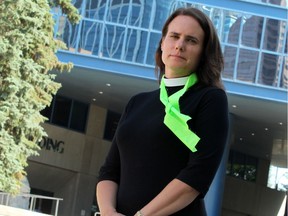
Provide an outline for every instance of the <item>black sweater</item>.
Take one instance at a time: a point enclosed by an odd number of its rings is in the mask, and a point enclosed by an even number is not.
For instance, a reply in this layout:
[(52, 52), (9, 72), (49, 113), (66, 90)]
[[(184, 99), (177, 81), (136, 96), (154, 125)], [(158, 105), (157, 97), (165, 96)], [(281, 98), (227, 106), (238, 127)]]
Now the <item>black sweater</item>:
[[(159, 98), (160, 91), (156, 90), (151, 92), (138, 94), (130, 100), (119, 122), (118, 127), (111, 148), (104, 164), (101, 168), (99, 174), (99, 181), (104, 180), (112, 180), (119, 184), (117, 199), (117, 211), (128, 216), (134, 215), (137, 210), (139, 210), (149, 202), (172, 180), (176, 178), (184, 182), (201, 193), (188, 207), (172, 215), (182, 216), (201, 215), (201, 200), (207, 192), (219, 165), (226, 142), (228, 127), (228, 114), (227, 97), (223, 90), (213, 87), (200, 88), (194, 85), (181, 97), (179, 102), (181, 113), (188, 115), (192, 118), (188, 123), (191, 130), (199, 136), (200, 140), (196, 146), (197, 152), (192, 152), (164, 125), (163, 121), (165, 113), (165, 108)], [(175, 92), (180, 87), (168, 87), (167, 90), (169, 95)]]

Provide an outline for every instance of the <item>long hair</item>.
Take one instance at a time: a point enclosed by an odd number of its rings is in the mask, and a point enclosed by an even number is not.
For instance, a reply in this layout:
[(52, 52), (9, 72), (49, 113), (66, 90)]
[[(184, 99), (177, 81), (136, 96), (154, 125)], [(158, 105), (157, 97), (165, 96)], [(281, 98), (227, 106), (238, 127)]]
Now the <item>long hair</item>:
[(224, 89), (221, 79), (221, 73), (224, 67), (224, 63), (223, 56), (219, 39), (216, 31), (210, 19), (201, 11), (195, 8), (179, 8), (170, 15), (166, 21), (162, 29), (162, 37), (159, 43), (158, 47), (156, 51), (155, 58), (156, 63), (155, 70), (156, 78), (157, 76), (159, 83), (165, 71), (165, 65), (162, 60), (162, 54), (161, 47), (162, 39), (166, 36), (168, 29), (169, 25), (175, 17), (181, 15), (190, 16), (197, 20), (204, 32), (204, 43), (202, 55), (199, 63), (196, 72), (200, 85), (207, 86), (215, 86)]

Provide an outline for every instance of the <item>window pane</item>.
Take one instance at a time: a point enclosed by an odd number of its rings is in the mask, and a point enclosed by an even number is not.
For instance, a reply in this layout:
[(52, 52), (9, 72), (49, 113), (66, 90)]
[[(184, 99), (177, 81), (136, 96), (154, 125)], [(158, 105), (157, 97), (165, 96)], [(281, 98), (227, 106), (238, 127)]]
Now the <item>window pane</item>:
[(104, 20), (105, 9), (106, 1), (98, 0), (87, 0), (86, 3), (86, 10), (85, 17), (93, 19)]
[(55, 100), (54, 110), (52, 118), (52, 123), (60, 126), (67, 127), (68, 127), (68, 123), (70, 114), (71, 104), (72, 100), (60, 96), (56, 96), (56, 102)]
[(253, 157), (249, 156), (248, 155), (246, 159), (246, 163), (245, 174), (244, 179), (250, 181), (256, 181), (256, 177), (257, 163), (257, 159)]
[(119, 59), (121, 58), (121, 54), (125, 32), (125, 28), (112, 25), (105, 25), (104, 35), (103, 42), (103, 56), (106, 57), (110, 58)]
[(50, 106), (46, 106), (45, 109), (44, 109), (39, 113), (42, 115), (47, 118), (48, 118), (47, 122), (50, 122), (51, 120), (51, 116), (54, 100), (55, 96), (54, 98), (53, 96), (53, 100), (51, 102)]
[(97, 22), (87, 21), (83, 21), (80, 35), (79, 52), (82, 53), (87, 54), (91, 54), (98, 55), (100, 45), (101, 37), (100, 39), (102, 28), (103, 30), (102, 24), (101, 24)]
[(203, 7), (203, 10), (207, 9), (209, 13), (210, 17), (210, 19), (211, 19), (215, 29), (219, 37), (219, 35), (220, 35), (222, 31), (223, 21), (223, 15), (222, 10), (215, 8), (204, 7), (206, 8), (204, 9)]
[(237, 48), (228, 46), (225, 46), (224, 51), (224, 70), (222, 75), (224, 79), (225, 78), (233, 79), (234, 69), (237, 53)]
[(234, 44), (238, 44), (240, 36), (240, 30), (242, 21), (242, 17), (239, 17), (233, 24), (230, 28), (229, 31), (228, 39), (228, 43)]
[(267, 3), (272, 4), (283, 7), (287, 7), (288, 5), (288, 1), (286, 0), (279, 0), (281, 1), (278, 0), (274, 1), (276, 0), (265, 0), (265, 3), (267, 1)]
[(87, 104), (75, 101), (73, 103), (72, 115), (71, 116), (70, 128), (79, 131), (84, 132), (86, 127), (86, 123), (88, 114), (88, 106)]
[(227, 175), (231, 175), (232, 166), (233, 152), (234, 151), (230, 151), (229, 154), (229, 155), (226, 167), (226, 173)]
[(222, 21), (218, 24), (222, 25), (216, 28), (221, 28), (217, 31), (220, 33), (219, 36), (221, 41), (223, 42), (235, 44), (238, 44), (239, 38), (240, 27), (241, 19), (241, 14), (235, 12), (229, 11), (224, 10), (223, 13), (223, 21)]
[(233, 158), (233, 162), (231, 174), (233, 176), (244, 179), (245, 169), (245, 155), (241, 153), (235, 152), (234, 151)]
[(244, 19), (243, 30), (241, 40), (241, 44), (247, 46), (247, 47), (260, 48), (261, 38), (262, 34), (263, 22), (263, 17), (254, 16), (248, 17), (247, 16), (242, 18)]
[(144, 3), (139, 0), (132, 0), (131, 7), (131, 14), (129, 18), (129, 25), (146, 28), (149, 28), (149, 23), (150, 19), (144, 19), (147, 17), (151, 18), (151, 11), (152, 13), (151, 7), (152, 2), (150, 1), (146, 3)]
[(126, 23), (128, 19), (129, 2), (129, 0), (120, 0), (122, 1), (116, 0), (110, 0), (109, 3), (108, 7), (107, 16), (105, 17), (107, 21), (116, 23), (125, 24), (127, 24)]
[(280, 68), (282, 58), (280, 56), (266, 53), (263, 53), (261, 57), (261, 61), (259, 78), (258, 83), (271, 86), (276, 86), (277, 84), (277, 80)]
[(276, 189), (280, 191), (286, 191), (287, 193), (288, 183), (287, 185), (288, 179), (288, 169), (285, 167), (278, 167), (271, 164), (270, 163), (270, 167), (269, 172), (267, 185), (269, 188)]
[(81, 15), (81, 11), (80, 10), (82, 6), (82, 4), (84, 0), (71, 0), (71, 2), (78, 10)]
[(281, 83), (281, 87), (286, 88), (287, 90), (288, 86), (288, 57), (284, 57), (283, 61), (282, 72)]
[(155, 65), (155, 59), (154, 52), (155, 53), (158, 46), (159, 42), (161, 38), (161, 35), (157, 33), (151, 33), (150, 36), (150, 42), (148, 44), (149, 48), (148, 46), (148, 53), (153, 53), (153, 54), (147, 56), (147, 60), (146, 63), (151, 65)]
[(259, 53), (258, 52), (246, 49), (240, 49), (238, 64), (237, 71), (237, 79), (242, 81), (251, 82), (255, 83), (255, 77), (257, 68), (258, 56)]
[[(64, 41), (68, 48), (74, 48), (72, 49), (68, 49), (73, 52), (76, 47), (78, 34), (80, 29), (81, 25), (77, 25), (71, 24), (71, 23), (66, 16), (61, 16), (59, 23), (57, 35), (57, 39)], [(82, 22), (81, 20), (80, 22)]]
[(111, 140), (112, 140), (116, 131), (121, 115), (117, 113), (110, 111), (107, 112), (107, 113), (105, 129), (104, 135), (104, 139)]
[(278, 20), (272, 19), (267, 19), (266, 21), (266, 25), (265, 29), (264, 38), (263, 49), (270, 50), (268, 51), (282, 52), (284, 44), (284, 34), (285, 30), (286, 22)]
[(248, 181), (256, 181), (256, 175), (258, 163), (258, 159), (254, 157), (232, 150), (230, 150), (229, 155), (226, 171), (226, 174), (232, 176)]
[(133, 29), (127, 29), (127, 40), (123, 58), (124, 58), (124, 60), (133, 62), (144, 63), (144, 58), (147, 40), (147, 33), (148, 32), (139, 30)]
[(287, 31), (286, 36), (285, 42), (284, 53), (286, 53), (287, 55), (288, 51), (287, 53), (288, 47), (288, 33)]
[[(164, 24), (164, 23), (169, 15), (169, 10), (170, 6), (171, 5), (167, 4), (167, 0), (157, 0), (156, 2), (155, 0), (156, 6), (154, 10), (153, 10), (154, 12), (155, 13), (150, 15), (154, 17), (154, 19), (152, 20), (153, 28), (153, 29), (161, 31)], [(149, 1), (150, 3), (155, 2), (153, 1)]]
[(288, 1), (286, 0), (237, 0), (240, 1), (245, 1), (258, 3), (263, 4), (263, 3), (268, 4), (274, 5), (282, 7), (285, 7), (283, 8), (287, 7), (288, 3)]

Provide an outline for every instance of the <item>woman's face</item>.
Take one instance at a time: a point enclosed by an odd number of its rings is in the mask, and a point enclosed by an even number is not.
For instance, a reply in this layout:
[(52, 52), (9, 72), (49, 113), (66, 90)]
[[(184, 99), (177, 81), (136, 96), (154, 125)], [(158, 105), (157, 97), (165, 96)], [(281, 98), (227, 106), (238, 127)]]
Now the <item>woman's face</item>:
[(189, 75), (197, 69), (200, 60), (202, 55), (204, 39), (205, 34), (203, 30), (200, 25), (193, 17), (184, 15), (179, 15), (172, 20), (168, 26), (168, 30), (166, 35), (162, 39), (161, 47), (162, 51), (162, 60), (165, 65), (165, 77), (170, 78), (181, 77)]

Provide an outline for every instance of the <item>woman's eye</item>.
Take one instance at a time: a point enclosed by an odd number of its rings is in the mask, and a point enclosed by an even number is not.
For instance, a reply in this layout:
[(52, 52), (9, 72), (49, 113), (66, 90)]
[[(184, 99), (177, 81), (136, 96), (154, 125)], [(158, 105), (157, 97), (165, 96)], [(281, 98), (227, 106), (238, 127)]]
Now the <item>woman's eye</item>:
[(180, 38), (176, 35), (170, 35), (171, 38), (176, 38), (174, 39)]
[(193, 44), (197, 43), (197, 40), (196, 40), (192, 38), (189, 38), (185, 40), (189, 43), (193, 43)]

